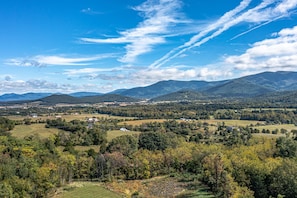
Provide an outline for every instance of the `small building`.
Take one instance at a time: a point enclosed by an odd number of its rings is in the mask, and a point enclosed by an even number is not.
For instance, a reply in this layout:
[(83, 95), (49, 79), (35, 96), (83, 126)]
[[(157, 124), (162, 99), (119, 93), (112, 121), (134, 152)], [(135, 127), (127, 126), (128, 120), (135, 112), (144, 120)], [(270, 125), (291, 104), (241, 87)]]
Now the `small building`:
[(129, 131), (129, 130), (123, 127), (119, 129), (121, 130), (119, 131), (124, 131), (125, 132)]
[(90, 129), (92, 129), (94, 125), (94, 123), (98, 121), (98, 119), (93, 117), (94, 118), (87, 118), (88, 126), (87, 128)]
[(32, 113), (31, 116), (33, 118), (37, 118), (39, 116), (35, 113)]

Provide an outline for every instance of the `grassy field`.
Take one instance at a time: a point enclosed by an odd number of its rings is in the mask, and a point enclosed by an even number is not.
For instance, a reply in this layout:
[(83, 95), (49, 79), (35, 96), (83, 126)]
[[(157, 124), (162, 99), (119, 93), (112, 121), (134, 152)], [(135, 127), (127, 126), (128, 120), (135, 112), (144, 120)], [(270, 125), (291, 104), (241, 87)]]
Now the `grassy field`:
[(279, 124), (277, 125), (270, 125), (260, 126), (254, 127), (252, 128), (256, 128), (260, 130), (260, 131), (264, 129), (272, 131), (278, 129), (280, 133), (281, 128), (282, 129), (286, 129), (287, 131), (296, 130), (297, 130), (297, 126), (296, 126), (293, 124)]
[[(37, 134), (42, 138), (46, 138), (50, 136), (51, 135), (57, 134), (59, 131), (59, 129), (51, 128), (45, 128), (45, 124), (32, 124), (30, 125), (16, 125), (12, 131), (11, 132), (12, 136), (20, 138), (23, 138), (27, 136)], [(113, 130), (107, 132), (107, 140), (110, 141), (114, 138), (119, 136), (126, 135), (131, 135), (135, 134), (139, 136), (140, 132), (132, 131), (127, 131)], [(100, 149), (99, 148), (98, 146), (88, 147), (80, 146), (82, 147), (78, 147), (75, 149), (82, 150), (87, 150), (91, 148), (92, 148), (96, 151)]]
[(125, 131), (115, 130), (111, 130), (113, 131), (108, 131), (107, 134), (107, 139), (109, 143), (112, 139), (113, 139), (119, 136), (126, 135), (131, 135), (135, 134), (138, 135), (142, 132), (130, 131)]
[(294, 111), (297, 109), (295, 108), (247, 108), (242, 110), (249, 111)]
[(74, 182), (66, 186), (61, 188), (51, 197), (56, 198), (94, 198), (92, 197), (109, 198), (132, 197), (134, 194), (138, 197), (148, 197), (153, 198), (166, 197), (189, 198), (187, 197), (210, 198), (216, 197), (211, 193), (207, 187), (200, 182), (195, 180), (184, 181), (180, 181), (180, 178), (175, 178), (164, 176), (163, 176), (142, 180), (138, 180), (116, 181), (107, 183), (87, 182)]
[[(97, 118), (103, 118), (120, 119), (134, 119), (130, 117), (128, 117), (112, 116), (104, 114), (76, 114), (66, 115), (60, 114), (62, 115), (58, 115), (62, 117), (60, 118), (67, 120), (65, 121), (77, 120), (75, 119), (80, 120), (84, 121), (88, 118), (96, 117)], [(56, 116), (50, 116), (52, 117), (48, 117), (51, 119), (55, 119)]]
[(242, 127), (249, 125), (256, 125), (257, 123), (264, 124), (265, 122), (258, 121), (244, 120), (226, 120), (228, 119), (222, 120), (210, 119), (208, 120), (199, 120), (200, 122), (204, 122), (215, 125), (220, 124), (222, 124), (224, 122), (226, 126), (244, 126)]
[(96, 145), (92, 145), (88, 146), (74, 146), (75, 150), (80, 151), (88, 151), (90, 149), (94, 149), (95, 152), (99, 152), (100, 150), (100, 146)]
[[(223, 120), (210, 119), (206, 120), (198, 120), (198, 122), (205, 122), (211, 124), (216, 125), (220, 123), (225, 123), (225, 125), (236, 126), (243, 126), (252, 125), (250, 124), (256, 125), (257, 123), (264, 124), (265, 122), (258, 121), (244, 120), (226, 120), (228, 119)], [(167, 121), (167, 119), (145, 119), (143, 120), (137, 120), (121, 122), (118, 124), (122, 125), (126, 124), (127, 125), (137, 126), (138, 125), (145, 124), (143, 123), (157, 122), (161, 123)], [(182, 120), (177, 120), (178, 122), (182, 122)], [(194, 119), (193, 121), (195, 121)]]
[(16, 125), (12, 131), (11, 132), (12, 136), (18, 137), (19, 138), (23, 138), (27, 136), (37, 134), (42, 138), (46, 138), (50, 136), (50, 135), (57, 134), (59, 130), (54, 128), (45, 128), (45, 124), (32, 124), (30, 125)]
[(126, 125), (124, 124), (129, 125), (135, 126), (140, 125), (145, 123), (156, 122), (162, 123), (168, 120), (166, 119), (146, 119), (142, 120), (136, 120), (128, 121), (120, 122), (119, 125)]
[(106, 184), (109, 189), (113, 189), (113, 191), (123, 194), (127, 197), (131, 197), (136, 194), (139, 197), (148, 197), (152, 198), (167, 197), (188, 198), (190, 197), (209, 198), (214, 198), (215, 196), (210, 192), (208, 188), (204, 186), (201, 182), (195, 180), (183, 181), (179, 180), (182, 178), (177, 177), (159, 176), (161, 177), (156, 177), (148, 179), (142, 180), (130, 180), (118, 182), (114, 181)]
[(66, 121), (77, 120), (81, 120), (83, 121), (87, 119), (88, 118), (96, 117), (97, 118), (102, 118), (121, 119), (135, 119), (132, 117), (128, 117), (112, 116), (104, 114), (69, 114), (65, 114), (59, 113), (61, 114), (51, 115), (37, 115), (39, 116), (35, 118), (28, 116), (7, 116), (5, 117), (11, 120), (23, 120), (26, 118), (30, 118), (33, 122), (37, 120), (55, 119), (59, 117), (66, 120)]
[(259, 133), (255, 133), (251, 135), (254, 137), (252, 138), (271, 138), (275, 139), (281, 137), (285, 137), (285, 135), (283, 134), (278, 133), (280, 134), (273, 134)]
[(62, 191), (57, 195), (53, 196), (53, 198), (91, 198), (95, 197), (106, 198), (121, 198), (122, 196), (104, 188), (105, 187), (102, 187), (100, 183), (82, 182), (75, 182), (62, 189)]

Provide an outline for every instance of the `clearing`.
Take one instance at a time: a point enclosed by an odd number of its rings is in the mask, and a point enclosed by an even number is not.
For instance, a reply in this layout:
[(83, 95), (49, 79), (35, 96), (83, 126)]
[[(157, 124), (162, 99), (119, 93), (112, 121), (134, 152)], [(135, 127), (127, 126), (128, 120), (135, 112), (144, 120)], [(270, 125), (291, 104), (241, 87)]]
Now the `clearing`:
[(10, 131), (13, 137), (23, 138), (27, 136), (32, 135), (38, 134), (40, 137), (41, 138), (46, 138), (50, 136), (58, 133), (59, 131), (59, 129), (51, 128), (45, 128), (45, 124), (33, 124), (29, 125), (16, 125), (13, 130)]
[(104, 186), (100, 183), (94, 182), (73, 182), (65, 187), (58, 190), (58, 192), (52, 197), (55, 198), (90, 198), (94, 197), (107, 198), (121, 198), (122, 196), (103, 187)]
[(173, 177), (167, 176), (162, 176), (143, 180), (131, 180), (123, 181), (123, 180), (111, 182), (104, 183), (96, 182), (74, 182), (70, 184), (65, 187), (58, 190), (54, 198), (86, 198), (93, 197), (108, 198), (131, 197), (135, 197), (166, 198), (172, 197), (181, 198), (197, 197), (198, 198), (214, 198), (215, 196), (211, 193), (207, 187), (193, 177), (186, 178), (182, 176)]

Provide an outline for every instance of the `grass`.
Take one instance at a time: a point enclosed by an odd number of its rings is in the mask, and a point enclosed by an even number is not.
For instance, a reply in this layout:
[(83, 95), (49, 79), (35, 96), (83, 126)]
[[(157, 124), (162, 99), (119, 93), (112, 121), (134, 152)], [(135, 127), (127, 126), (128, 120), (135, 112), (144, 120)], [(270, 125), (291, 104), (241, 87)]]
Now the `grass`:
[(275, 139), (276, 138), (283, 137), (286, 135), (282, 134), (278, 133), (280, 134), (274, 134), (260, 133), (255, 133), (253, 134), (252, 134), (254, 138), (270, 138)]
[[(207, 120), (197, 120), (200, 122), (204, 122), (215, 125), (220, 124), (224, 122), (226, 124), (224, 125), (240, 126), (244, 126), (251, 125), (251, 124), (255, 125), (258, 123), (264, 124), (265, 123), (260, 121), (242, 120), (230, 120), (226, 119), (222, 120), (213, 119), (209, 119)], [(119, 125), (125, 125), (123, 124), (135, 126), (140, 125), (145, 123), (156, 122), (162, 123), (163, 122), (167, 121), (167, 119), (146, 119), (142, 120), (137, 120), (121, 122), (120, 121)], [(177, 120), (178, 122), (182, 122), (181, 120)]]
[(107, 134), (107, 139), (109, 143), (112, 139), (113, 139), (120, 136), (125, 135), (131, 135), (135, 134), (138, 135), (142, 132), (130, 131), (126, 131), (114, 130), (110, 130), (112, 131), (108, 131)]
[(94, 149), (95, 152), (99, 152), (100, 150), (100, 146), (96, 145), (92, 145), (88, 146), (75, 146), (74, 149), (78, 151), (88, 151), (90, 149)]
[(86, 113), (81, 114), (77, 113), (69, 114), (58, 113), (60, 114), (50, 115), (37, 115), (39, 116), (35, 118), (28, 116), (17, 116), (19, 115), (13, 116), (7, 116), (5, 117), (11, 120), (24, 120), (25, 118), (29, 118), (33, 121), (40, 120), (52, 119), (56, 119), (58, 117), (62, 117), (60, 118), (67, 120), (65, 121), (78, 120), (82, 120), (82, 121), (86, 120), (86, 118), (96, 117), (97, 118), (102, 118), (121, 119), (135, 119), (131, 117), (109, 116), (111, 115), (101, 114), (84, 114)]
[(246, 120), (232, 120), (224, 119), (220, 120), (214, 119), (210, 119), (208, 120), (198, 120), (201, 122), (205, 122), (211, 124), (217, 125), (218, 124), (222, 124), (224, 122), (226, 126), (244, 126), (242, 127), (249, 125), (256, 125), (257, 123), (264, 124), (265, 122), (258, 121)]
[(200, 189), (194, 190), (187, 190), (176, 196), (176, 198), (195, 198), (193, 197), (198, 198), (215, 198), (215, 196), (211, 194), (210, 193), (206, 188), (202, 187), (198, 188)]
[(142, 120), (136, 120), (128, 121), (120, 122), (119, 125), (126, 125), (124, 124), (129, 125), (135, 126), (140, 125), (145, 123), (156, 122), (162, 123), (168, 120), (166, 119), (146, 119)]
[(249, 111), (294, 111), (297, 109), (295, 108), (247, 108), (242, 110)]
[(118, 198), (123, 197), (105, 188), (99, 183), (83, 182), (74, 182), (63, 189), (62, 192), (55, 196), (53, 197), (56, 198), (89, 198), (93, 197), (108, 198)]
[(152, 198), (167, 197), (190, 198), (190, 197), (209, 198), (214, 198), (215, 196), (211, 193), (207, 187), (200, 182), (196, 180), (180, 181), (181, 177), (179, 176), (176, 177), (162, 176), (141, 180), (133, 180), (115, 181), (107, 184), (108, 188), (114, 191), (125, 195), (125, 197), (132, 197), (133, 194), (137, 194), (141, 197), (148, 197)]
[[(51, 128), (45, 128), (45, 124), (33, 124), (29, 125), (16, 125), (12, 131), (10, 131), (12, 135), (13, 136), (19, 138), (23, 138), (27, 136), (32, 135), (38, 134), (40, 137), (41, 138), (47, 138), (50, 136), (59, 132), (59, 129)], [(110, 141), (114, 138), (124, 135), (135, 135), (133, 134), (139, 135), (140, 133), (141, 132), (131, 131), (124, 131), (116, 130), (112, 130), (107, 132), (107, 140)], [(88, 147), (82, 146), (77, 146), (76, 149), (79, 150), (83, 151), (92, 148), (96, 151), (99, 150), (99, 146), (86, 146)]]
[(293, 124), (279, 124), (275, 125), (269, 125), (261, 126), (253, 127), (259, 129), (260, 131), (264, 129), (267, 129), (271, 131), (278, 129), (280, 131), (282, 129), (286, 129), (287, 131), (296, 130), (297, 130), (297, 126), (296, 126)]
[[(88, 118), (96, 117), (97, 118), (103, 118), (120, 119), (133, 119), (131, 118), (126, 117), (112, 116), (104, 114), (73, 114), (67, 115), (69, 114), (65, 115), (61, 114), (61, 118), (66, 120), (67, 121), (75, 120), (75, 119), (84, 121), (85, 120)], [(54, 119), (55, 119), (55, 115), (54, 117), (51, 118)]]
[(27, 136), (37, 134), (42, 138), (46, 138), (50, 136), (50, 135), (57, 134), (59, 130), (54, 128), (45, 128), (45, 124), (32, 124), (30, 125), (16, 125), (12, 131), (10, 131), (13, 137), (14, 136), (19, 138), (23, 138)]

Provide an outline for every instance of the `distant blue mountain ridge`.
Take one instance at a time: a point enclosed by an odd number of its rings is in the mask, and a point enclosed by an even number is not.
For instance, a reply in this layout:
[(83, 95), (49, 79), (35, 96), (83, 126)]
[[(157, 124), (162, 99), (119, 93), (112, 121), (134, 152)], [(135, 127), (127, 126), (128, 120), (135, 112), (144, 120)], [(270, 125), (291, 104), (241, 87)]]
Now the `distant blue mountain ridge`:
[[(104, 98), (112, 96), (113, 99), (128, 100), (120, 97), (118, 95), (139, 99), (151, 99), (166, 95), (166, 98), (175, 96), (172, 93), (178, 92), (179, 98), (183, 94), (187, 94), (187, 97), (194, 97), (189, 91), (198, 92), (201, 93), (194, 96), (197, 97), (209, 98), (216, 97), (254, 97), (262, 94), (285, 91), (292, 91), (297, 90), (297, 72), (283, 71), (277, 72), (265, 72), (253, 75), (245, 76), (240, 78), (220, 81), (180, 81), (174, 80), (160, 81), (151, 85), (143, 87), (137, 87), (129, 89), (119, 89), (106, 94), (91, 92), (79, 92), (68, 94), (60, 94), (65, 96), (66, 95), (77, 98), (92, 97), (104, 97)], [(9, 94), (0, 95), (0, 102), (17, 101), (25, 101), (38, 100), (53, 95), (60, 95), (56, 93), (31, 93), (19, 94), (11, 93)]]

